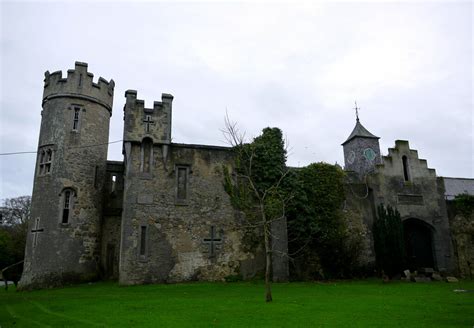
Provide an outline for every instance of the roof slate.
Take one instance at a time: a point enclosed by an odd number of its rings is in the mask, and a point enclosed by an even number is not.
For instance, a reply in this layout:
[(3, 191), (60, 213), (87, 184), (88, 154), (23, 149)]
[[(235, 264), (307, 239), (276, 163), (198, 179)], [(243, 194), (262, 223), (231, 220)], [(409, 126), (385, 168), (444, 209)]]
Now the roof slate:
[(371, 133), (362, 125), (358, 119), (357, 118), (356, 124), (352, 132), (345, 142), (342, 143), (343, 146), (345, 144), (354, 138), (357, 137), (370, 138), (377, 139), (381, 139)]
[(445, 191), (445, 195), (446, 199), (451, 200), (456, 196), (461, 194), (465, 194), (474, 195), (474, 179), (466, 178), (454, 178), (444, 177)]

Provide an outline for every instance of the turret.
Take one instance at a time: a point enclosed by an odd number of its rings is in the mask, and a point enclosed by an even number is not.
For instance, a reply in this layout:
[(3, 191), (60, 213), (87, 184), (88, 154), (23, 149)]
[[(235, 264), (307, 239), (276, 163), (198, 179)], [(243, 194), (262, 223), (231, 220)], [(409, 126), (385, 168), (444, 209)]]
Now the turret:
[(153, 101), (153, 108), (145, 108), (144, 100), (137, 99), (137, 91), (133, 90), (128, 90), (125, 92), (126, 102), (124, 109), (124, 142), (142, 142), (143, 138), (148, 138), (152, 139), (153, 143), (167, 144), (171, 143), (171, 130), (172, 108), (173, 95), (162, 93), (162, 101)]
[(63, 78), (61, 72), (45, 73), (42, 116), (32, 198), (31, 219), (29, 224), (26, 247), (24, 271), (19, 287), (25, 289), (63, 285), (71, 281), (85, 281), (93, 279), (98, 275), (100, 225), (102, 209), (101, 200), (105, 176), (110, 117), (112, 113), (114, 82), (99, 78), (97, 83), (93, 82), (93, 74), (87, 71), (87, 63), (75, 62), (75, 70), (68, 70), (67, 78)]
[(353, 130), (347, 139), (342, 143), (344, 154), (345, 166), (345, 170), (355, 172), (361, 178), (370, 173), (373, 172), (376, 164), (381, 164), (381, 158), (379, 142), (380, 138), (374, 135), (365, 128), (360, 122), (358, 115), (358, 109), (356, 103), (356, 124)]

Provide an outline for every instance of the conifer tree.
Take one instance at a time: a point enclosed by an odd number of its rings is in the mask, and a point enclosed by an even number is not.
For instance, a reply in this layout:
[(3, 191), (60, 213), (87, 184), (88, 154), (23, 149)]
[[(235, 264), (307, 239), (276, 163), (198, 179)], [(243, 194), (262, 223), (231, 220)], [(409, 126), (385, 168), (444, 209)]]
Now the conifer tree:
[(376, 255), (376, 262), (379, 272), (383, 272), (391, 278), (402, 271), (404, 260), (404, 244), (403, 229), (400, 214), (397, 209), (393, 209), (390, 205), (385, 209), (384, 205), (380, 204), (377, 209), (377, 216), (374, 222), (373, 227), (374, 246)]

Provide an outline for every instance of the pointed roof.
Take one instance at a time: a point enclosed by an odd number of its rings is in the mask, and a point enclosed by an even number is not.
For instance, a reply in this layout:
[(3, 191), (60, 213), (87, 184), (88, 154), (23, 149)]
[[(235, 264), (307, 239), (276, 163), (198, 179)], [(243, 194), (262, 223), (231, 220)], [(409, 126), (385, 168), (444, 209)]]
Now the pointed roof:
[(376, 136), (371, 133), (360, 123), (359, 118), (357, 118), (355, 127), (350, 135), (342, 145), (344, 145), (354, 138), (359, 137), (365, 138), (380, 139), (380, 138)]

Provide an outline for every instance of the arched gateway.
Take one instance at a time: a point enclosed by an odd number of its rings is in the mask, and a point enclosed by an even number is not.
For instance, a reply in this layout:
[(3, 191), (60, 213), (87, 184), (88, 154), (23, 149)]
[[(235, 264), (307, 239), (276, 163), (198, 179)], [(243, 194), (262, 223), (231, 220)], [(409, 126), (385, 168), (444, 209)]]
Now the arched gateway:
[(424, 221), (414, 218), (410, 218), (403, 221), (406, 258), (407, 265), (410, 270), (417, 270), (421, 268), (434, 268), (435, 266), (433, 247), (433, 240), (434, 228)]

